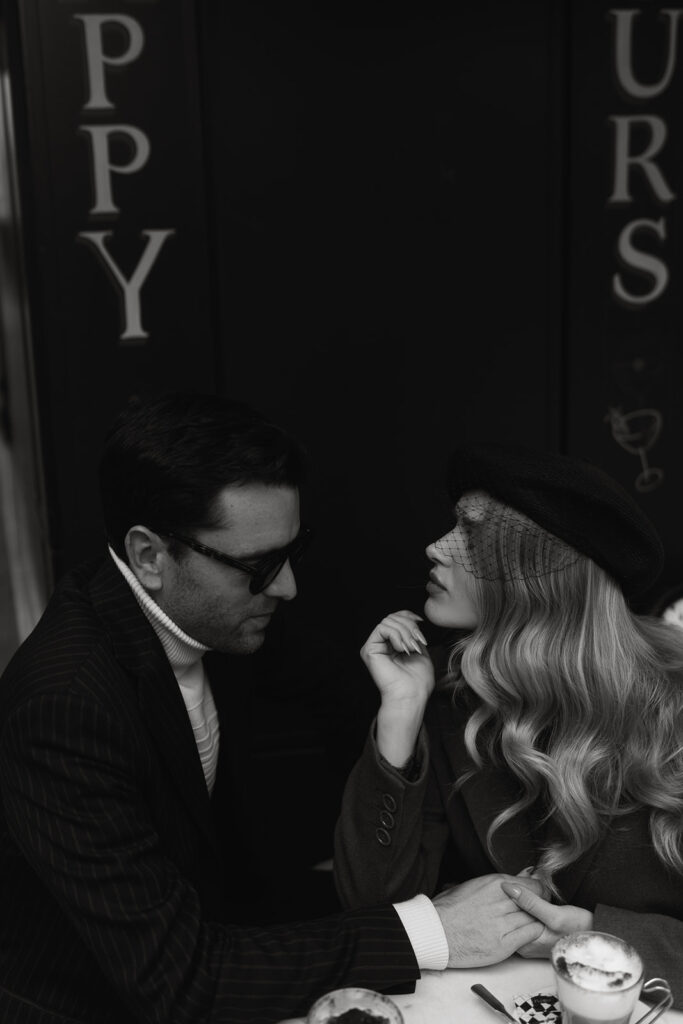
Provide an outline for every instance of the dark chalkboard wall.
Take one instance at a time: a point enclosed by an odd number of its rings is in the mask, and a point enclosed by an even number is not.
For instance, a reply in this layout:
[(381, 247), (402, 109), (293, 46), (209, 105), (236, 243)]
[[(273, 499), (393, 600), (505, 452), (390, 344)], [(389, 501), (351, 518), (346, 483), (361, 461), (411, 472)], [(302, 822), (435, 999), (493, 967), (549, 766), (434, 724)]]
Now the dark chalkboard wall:
[(683, 172), (683, 134), (680, 117), (683, 71), (680, 65), (681, 5), (638, 4), (634, 6), (574, 0), (569, 35), (571, 99), (565, 131), (568, 140), (567, 185), (568, 219), (563, 243), (568, 255), (566, 324), (566, 440), (568, 449), (605, 467), (633, 494), (660, 529), (668, 561), (658, 589), (683, 582), (683, 546), (680, 511), (683, 494), (683, 299), (682, 221), (679, 195)]
[(504, 437), (554, 447), (560, 443), (561, 261), (557, 258), (561, 220), (561, 135), (556, 128), (563, 84), (557, 65), (562, 8), (539, 1), (510, 4), (495, 2), (414, 8), (411, 14), (381, 5), (299, 5), (252, 3), (215, 4), (202, 6), (202, 77), (210, 187), (211, 231), (218, 288), (222, 380), (225, 388), (259, 404), (300, 434), (309, 448), (314, 470), (309, 508), (320, 530), (301, 600), (319, 604), (357, 644), (378, 618), (397, 607), (421, 608), (425, 576), (424, 548), (449, 522), (442, 486), (446, 453), (455, 440)]
[[(59, 3), (5, 0), (0, 8), (14, 42), (12, 69), (23, 185), (22, 194), (55, 572), (100, 546), (101, 534), (91, 468), (105, 425), (130, 393), (192, 386), (245, 398), (298, 433), (309, 448), (312, 470), (304, 511), (319, 533), (301, 577), (300, 614), (323, 618), (357, 647), (378, 617), (399, 606), (421, 607), (427, 543), (448, 526), (449, 512), (442, 485), (445, 457), (454, 440), (505, 439), (578, 453), (603, 465), (629, 487), (661, 528), (667, 548), (666, 585), (683, 572), (678, 529), (680, 414), (679, 218), (676, 198), (657, 196), (642, 169), (631, 168), (633, 194), (628, 203), (612, 201), (615, 116), (660, 117), (669, 133), (654, 157), (675, 194), (680, 175), (681, 145), (676, 117), (682, 82), (675, 60), (665, 86), (653, 97), (635, 97), (619, 86), (614, 17), (603, 0), (489, 0), (449, 5), (308, 4), (230, 0), (65, 0)], [(634, 294), (653, 285), (648, 271), (624, 264), (618, 234), (632, 219), (666, 220), (666, 239), (651, 227), (633, 238), (641, 250), (668, 264), (670, 280), (660, 297), (637, 308), (617, 304), (611, 291), (615, 272)], [(634, 81), (662, 80), (674, 18), (648, 5), (634, 10), (630, 51)], [(130, 278), (151, 232), (167, 232), (139, 296), (146, 335), (126, 338), (122, 294), (91, 238), (104, 230), (112, 259)], [(135, 167), (110, 174), (117, 211), (96, 211), (95, 139), (114, 124), (129, 126), (107, 151), (111, 164)], [(92, 103), (87, 24), (102, 44), (107, 105)], [(639, 449), (634, 413), (656, 410), (659, 433), (645, 453)], [(630, 156), (647, 150), (651, 121), (633, 128)], [(635, 481), (649, 467), (665, 469), (654, 487), (637, 489)], [(150, 158), (143, 160), (130, 125), (147, 136)], [(143, 34), (137, 51), (131, 18)]]

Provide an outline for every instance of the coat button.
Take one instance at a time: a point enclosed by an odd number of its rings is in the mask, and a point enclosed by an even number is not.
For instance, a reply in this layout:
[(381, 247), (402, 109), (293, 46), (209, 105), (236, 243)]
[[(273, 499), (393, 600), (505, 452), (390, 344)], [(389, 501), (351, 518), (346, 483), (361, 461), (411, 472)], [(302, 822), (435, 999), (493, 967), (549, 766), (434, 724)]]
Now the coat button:
[(391, 844), (391, 837), (387, 831), (383, 828), (377, 828), (375, 832), (376, 837), (379, 843), (384, 846), (387, 846)]
[(395, 824), (395, 820), (393, 814), (386, 810), (382, 810), (379, 815), (379, 819), (380, 823), (388, 829), (393, 829)]
[(397, 807), (396, 801), (391, 794), (385, 793), (382, 798), (384, 807), (390, 812), (396, 811)]

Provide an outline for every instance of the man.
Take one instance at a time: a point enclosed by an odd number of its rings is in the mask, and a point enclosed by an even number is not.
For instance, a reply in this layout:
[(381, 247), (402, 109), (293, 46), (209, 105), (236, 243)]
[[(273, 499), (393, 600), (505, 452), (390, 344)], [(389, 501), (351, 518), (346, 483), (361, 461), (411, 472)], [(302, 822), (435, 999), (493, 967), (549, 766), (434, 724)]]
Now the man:
[[(288, 925), (241, 925), (254, 879), (232, 772), (238, 731), (230, 680), (215, 655), (242, 656), (258, 652), (274, 611), (297, 594), (293, 569), (309, 538), (299, 519), (300, 449), (284, 432), (241, 404), (209, 396), (171, 395), (146, 404), (132, 403), (110, 431), (100, 466), (100, 488), (109, 549), (103, 561), (79, 567), (63, 579), (36, 629), (13, 659), (0, 683), (0, 1020), (20, 1024), (131, 1024), (135, 1022), (269, 1022), (300, 1014), (323, 992), (346, 984), (385, 989), (410, 986), (422, 968), (497, 961), (536, 936), (541, 929), (506, 896), (496, 875), (430, 900), (425, 898)], [(487, 906), (507, 910), (506, 925), (489, 925)]]

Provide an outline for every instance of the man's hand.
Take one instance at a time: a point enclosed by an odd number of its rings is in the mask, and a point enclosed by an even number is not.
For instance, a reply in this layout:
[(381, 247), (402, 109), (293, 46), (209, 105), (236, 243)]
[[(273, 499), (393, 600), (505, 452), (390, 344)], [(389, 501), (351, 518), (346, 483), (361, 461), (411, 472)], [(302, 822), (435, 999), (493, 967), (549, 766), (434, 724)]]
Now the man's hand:
[(590, 931), (593, 927), (593, 914), (585, 909), (573, 906), (555, 906), (527, 888), (526, 879), (519, 878), (515, 881), (506, 881), (502, 883), (502, 889), (516, 904), (518, 908), (530, 915), (544, 926), (540, 935), (518, 948), (517, 952), (522, 956), (528, 958), (548, 958), (553, 945), (562, 935), (575, 931)]
[(448, 968), (459, 968), (483, 966), (500, 962), (520, 949), (534, 943), (544, 931), (544, 926), (517, 906), (504, 892), (501, 883), (527, 888), (533, 894), (541, 892), (541, 884), (534, 878), (519, 878), (510, 875), (490, 874), (473, 879), (438, 894), (433, 901), (445, 931), (449, 948)]

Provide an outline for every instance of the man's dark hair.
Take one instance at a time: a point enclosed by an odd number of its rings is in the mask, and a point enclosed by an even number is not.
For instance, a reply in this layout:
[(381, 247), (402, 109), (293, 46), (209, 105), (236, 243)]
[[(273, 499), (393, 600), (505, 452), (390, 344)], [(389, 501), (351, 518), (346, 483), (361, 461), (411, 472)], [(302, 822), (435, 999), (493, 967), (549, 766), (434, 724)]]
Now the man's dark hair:
[(125, 558), (124, 538), (132, 526), (138, 523), (156, 531), (170, 530), (191, 533), (198, 528), (216, 525), (214, 501), (225, 486), (253, 483), (299, 487), (304, 475), (304, 453), (298, 442), (282, 429), (242, 402), (207, 394), (170, 393), (146, 402), (134, 397), (116, 419), (107, 434), (99, 467), (100, 495), (107, 538), (119, 556)]

